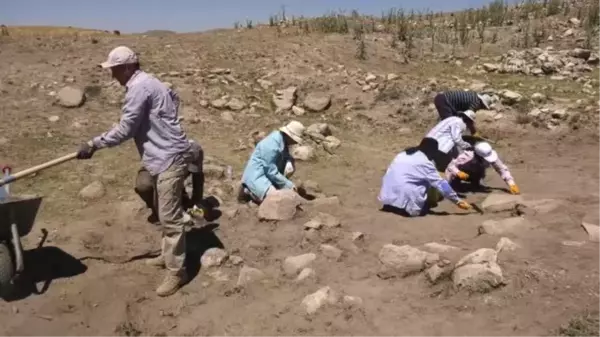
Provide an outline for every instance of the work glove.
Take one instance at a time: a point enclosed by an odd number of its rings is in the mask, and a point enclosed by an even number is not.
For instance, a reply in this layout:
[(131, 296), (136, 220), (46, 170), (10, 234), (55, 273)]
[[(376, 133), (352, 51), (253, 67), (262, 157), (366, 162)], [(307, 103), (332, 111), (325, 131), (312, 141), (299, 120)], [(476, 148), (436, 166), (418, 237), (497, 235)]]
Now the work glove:
[(520, 194), (520, 191), (517, 185), (516, 184), (513, 184), (509, 185), (510, 192), (515, 195)]
[(456, 174), (457, 176), (460, 180), (468, 180), (469, 178), (469, 174), (466, 173), (462, 171), (460, 171)]
[(93, 155), (96, 150), (96, 148), (90, 140), (89, 142), (83, 143), (80, 146), (77, 152), (77, 159), (90, 159)]
[(464, 210), (471, 210), (472, 208), (472, 206), (467, 202), (463, 200), (459, 200), (456, 205), (460, 208)]

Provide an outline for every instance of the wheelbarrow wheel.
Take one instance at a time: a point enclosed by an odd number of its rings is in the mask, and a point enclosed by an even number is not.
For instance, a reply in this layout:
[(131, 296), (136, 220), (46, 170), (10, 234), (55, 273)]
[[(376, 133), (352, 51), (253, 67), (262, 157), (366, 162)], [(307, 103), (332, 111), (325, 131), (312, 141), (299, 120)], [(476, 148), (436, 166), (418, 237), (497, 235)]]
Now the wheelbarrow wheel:
[(15, 272), (14, 267), (11, 250), (6, 242), (2, 242), (0, 245), (0, 297), (4, 298), (12, 292), (13, 288), (12, 280)]

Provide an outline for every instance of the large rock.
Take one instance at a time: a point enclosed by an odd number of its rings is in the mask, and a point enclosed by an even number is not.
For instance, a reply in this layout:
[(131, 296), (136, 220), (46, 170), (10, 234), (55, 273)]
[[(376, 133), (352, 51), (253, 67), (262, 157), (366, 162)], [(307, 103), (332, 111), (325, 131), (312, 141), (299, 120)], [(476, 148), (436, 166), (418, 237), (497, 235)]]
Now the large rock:
[(337, 138), (333, 136), (327, 136), (324, 141), (323, 144), (324, 149), (329, 153), (333, 154), (335, 150), (341, 146), (341, 141)]
[(550, 212), (562, 205), (562, 201), (555, 199), (538, 199), (536, 200), (528, 200), (521, 202), (525, 207), (533, 211), (538, 214), (545, 214)]
[(498, 64), (486, 63), (483, 64), (483, 69), (487, 72), (492, 72), (499, 71), (497, 70), (501, 67)]
[(101, 181), (95, 181), (83, 188), (79, 193), (79, 195), (82, 199), (87, 200), (95, 200), (100, 198), (104, 196), (105, 194), (105, 188)]
[(498, 212), (509, 211), (514, 210), (517, 205), (523, 203), (523, 197), (520, 195), (514, 195), (503, 193), (492, 193), (483, 201), (481, 205), (484, 210), (488, 212)]
[(480, 234), (501, 235), (512, 233), (517, 233), (524, 230), (529, 229), (534, 226), (526, 219), (522, 217), (512, 217), (507, 219), (499, 220), (488, 220), (484, 221), (482, 225), (478, 228)]
[(283, 265), (283, 270), (286, 275), (291, 276), (297, 276), (298, 272), (308, 267), (312, 262), (316, 260), (316, 254), (312, 253), (309, 253), (296, 256), (288, 257), (284, 260)]
[(297, 209), (302, 203), (302, 198), (297, 193), (290, 189), (283, 189), (274, 191), (268, 195), (259, 207), (258, 214), (259, 219), (264, 220), (276, 220), (280, 221), (292, 219), (296, 213)]
[(325, 110), (330, 107), (331, 101), (331, 96), (329, 95), (317, 93), (310, 93), (305, 97), (303, 106), (308, 110), (314, 112), (320, 112)]
[(246, 103), (237, 98), (234, 98), (227, 102), (226, 107), (234, 111), (239, 111), (243, 109), (247, 106)]
[(570, 51), (569, 51), (568, 55), (572, 57), (581, 59), (586, 60), (591, 56), (591, 50), (588, 49), (576, 48)]
[(589, 224), (591, 223), (582, 222), (582, 226), (588, 235), (588, 236), (589, 241), (595, 242), (599, 242), (600, 240), (600, 227), (597, 225)]
[(302, 161), (309, 161), (315, 158), (316, 155), (313, 147), (309, 145), (297, 145), (292, 147), (290, 153), (294, 159)]
[(314, 293), (308, 295), (303, 299), (301, 304), (307, 314), (313, 314), (317, 312), (320, 308), (327, 304), (331, 305), (335, 305), (339, 302), (340, 298), (339, 294), (338, 294), (328, 286), (327, 286), (320, 289)]
[(252, 283), (262, 281), (267, 276), (261, 270), (254, 268), (243, 266), (240, 271), (237, 282), (237, 286), (242, 287), (246, 286)]
[(522, 99), (522, 95), (516, 92), (508, 90), (503, 90), (500, 94), (502, 101), (503, 104), (512, 105), (521, 101)]
[(463, 257), (455, 266), (452, 276), (454, 284), (458, 289), (464, 289), (473, 292), (487, 292), (503, 284), (504, 282), (501, 268), (497, 263), (497, 251), (487, 248), (482, 248)]
[(68, 86), (61, 89), (57, 94), (58, 104), (63, 107), (70, 108), (74, 108), (79, 107), (84, 104), (86, 96), (83, 90), (78, 88)]
[(282, 90), (277, 90), (273, 97), (272, 96), (273, 103), (276, 107), (277, 111), (283, 111), (288, 110), (292, 108), (296, 100), (297, 91), (297, 87), (292, 86)]
[(219, 248), (213, 247), (205, 251), (201, 257), (200, 261), (203, 268), (208, 268), (221, 266), (228, 258), (228, 253), (224, 250)]
[(436, 242), (430, 242), (423, 245), (423, 248), (428, 251), (434, 253), (440, 254), (459, 250), (459, 248), (453, 246), (441, 244)]
[(427, 267), (435, 263), (439, 260), (439, 255), (425, 252), (408, 245), (398, 246), (391, 244), (386, 244), (380, 251), (378, 256), (381, 263), (384, 265), (386, 274), (394, 274), (403, 277), (423, 271)]

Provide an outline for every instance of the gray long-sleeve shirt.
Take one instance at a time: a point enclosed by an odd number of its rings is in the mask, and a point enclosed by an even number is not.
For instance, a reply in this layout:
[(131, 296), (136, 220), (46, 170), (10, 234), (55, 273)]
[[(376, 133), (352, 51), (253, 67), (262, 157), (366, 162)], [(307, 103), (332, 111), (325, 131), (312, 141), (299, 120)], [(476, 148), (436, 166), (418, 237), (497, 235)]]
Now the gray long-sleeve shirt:
[(190, 150), (190, 144), (178, 120), (179, 99), (176, 93), (169, 89), (157, 79), (142, 71), (137, 71), (126, 84), (126, 94), (120, 121), (117, 126), (92, 140), (93, 144), (98, 148), (111, 147), (118, 145), (133, 137), (144, 166), (153, 175), (157, 175), (165, 171), (173, 162), (177, 158)]

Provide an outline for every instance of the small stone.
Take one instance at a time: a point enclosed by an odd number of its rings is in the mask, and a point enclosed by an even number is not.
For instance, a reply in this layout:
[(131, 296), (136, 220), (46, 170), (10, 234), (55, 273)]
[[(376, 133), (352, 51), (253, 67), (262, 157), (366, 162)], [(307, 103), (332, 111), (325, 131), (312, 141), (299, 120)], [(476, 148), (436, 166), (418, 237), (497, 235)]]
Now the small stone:
[(327, 213), (319, 212), (316, 217), (315, 219), (320, 222), (323, 226), (330, 228), (339, 227), (341, 226), (341, 221), (336, 217)]
[(278, 111), (283, 111), (291, 109), (294, 104), (296, 100), (297, 87), (292, 87), (287, 88), (283, 90), (277, 90), (273, 97), (272, 96), (273, 103), (276, 107)]
[(514, 251), (519, 248), (519, 246), (511, 240), (509, 238), (503, 237), (499, 240), (499, 241), (496, 246), (496, 251), (499, 253), (503, 251)]
[(568, 118), (569, 114), (565, 109), (557, 109), (551, 113), (551, 117), (554, 118), (562, 120), (564, 120)]
[(573, 29), (569, 29), (567, 30), (563, 33), (562, 37), (569, 37), (574, 35), (574, 31)]
[(330, 153), (332, 153), (338, 148), (341, 146), (341, 141), (337, 138), (333, 136), (327, 136), (323, 142), (323, 146), (326, 151)]
[(470, 264), (480, 264), (484, 263), (497, 262), (497, 256), (498, 252), (496, 250), (488, 248), (482, 248), (468, 254), (462, 258), (456, 263), (455, 268), (458, 268), (465, 265)]
[(598, 225), (594, 225), (586, 222), (582, 222), (582, 226), (588, 235), (588, 240), (592, 242), (600, 242), (600, 228)]
[(339, 249), (338, 248), (331, 245), (325, 244), (320, 245), (320, 250), (325, 257), (326, 255), (326, 257), (337, 261), (337, 260), (341, 259), (343, 252)]
[(331, 101), (331, 95), (327, 95), (318, 93), (311, 93), (306, 96), (303, 104), (306, 109), (313, 112), (320, 112), (325, 110), (330, 107)]
[(480, 234), (501, 235), (511, 233), (517, 233), (522, 230), (531, 228), (532, 224), (526, 219), (522, 217), (512, 217), (507, 219), (499, 220), (488, 220), (484, 221), (482, 225), (478, 228)]
[(315, 134), (324, 137), (330, 136), (332, 132), (328, 124), (326, 123), (313, 123), (315, 124), (311, 124), (306, 130), (306, 134)]
[(57, 93), (58, 103), (60, 106), (68, 108), (74, 108), (79, 107), (84, 104), (86, 97), (84, 91), (78, 88), (68, 86), (63, 88)]
[(434, 264), (426, 270), (426, 275), (429, 281), (433, 284), (435, 284), (442, 279), (451, 275), (452, 271), (452, 268), (448, 266), (442, 267), (437, 264)]
[(304, 224), (304, 227), (307, 229), (313, 229), (317, 230), (322, 228), (323, 224), (319, 221), (315, 219), (313, 219)]
[(81, 190), (80, 189), (79, 195), (82, 199), (87, 200), (95, 200), (99, 199), (105, 195), (105, 188), (101, 181), (95, 181), (85, 187)]
[(315, 271), (311, 268), (306, 268), (302, 269), (295, 280), (297, 282), (301, 282), (306, 280), (310, 278), (314, 278), (317, 276), (316, 275)]
[(351, 308), (356, 307), (360, 307), (363, 305), (363, 301), (362, 298), (355, 296), (344, 295), (342, 299), (344, 305), (347, 307)]
[(586, 244), (586, 242), (584, 241), (574, 241), (569, 240), (565, 241), (562, 241), (562, 245), (567, 246), (576, 247), (580, 247)]
[(535, 102), (536, 103), (544, 103), (546, 100), (547, 99), (546, 96), (540, 93), (533, 93), (531, 97), (531, 101)]
[(48, 117), (48, 121), (53, 123), (59, 121), (60, 117), (56, 115)]
[(257, 82), (261, 87), (262, 88), (266, 90), (272, 87), (273, 85), (274, 84), (270, 81), (262, 79), (257, 79)]
[(204, 268), (218, 267), (224, 263), (228, 258), (228, 253), (224, 250), (220, 248), (212, 247), (214, 248), (210, 248), (204, 252), (200, 259), (201, 265)]
[(495, 64), (488, 63), (484, 63), (483, 65), (483, 69), (488, 72), (493, 72), (497, 71), (500, 67), (499, 65)]
[(453, 246), (441, 244), (436, 242), (431, 242), (423, 245), (423, 248), (428, 251), (434, 253), (440, 254), (459, 250), (459, 248)]
[(238, 111), (242, 110), (247, 106), (246, 103), (236, 98), (232, 98), (229, 102), (226, 103), (226, 107), (234, 111)]
[(360, 241), (364, 240), (364, 234), (361, 232), (353, 232), (352, 235), (352, 241), (357, 242), (355, 241)]
[(240, 271), (237, 283), (237, 286), (240, 287), (246, 286), (252, 283), (260, 281), (265, 279), (266, 275), (260, 269), (252, 268), (247, 266), (243, 266)]
[(327, 286), (320, 289), (312, 294), (308, 295), (303, 299), (301, 304), (308, 315), (316, 313), (319, 309), (328, 304), (333, 305), (339, 302), (339, 295), (328, 286)]
[(502, 99), (502, 103), (509, 105), (511, 105), (520, 102), (522, 99), (522, 95), (516, 92), (508, 90), (505, 90), (500, 93)]
[(244, 261), (242, 257), (235, 255), (231, 255), (230, 257), (229, 255), (228, 261), (233, 265), (241, 265)]
[(225, 108), (228, 102), (227, 100), (223, 98), (219, 98), (210, 102), (210, 105), (215, 108), (220, 109)]
[(574, 17), (573, 17), (568, 20), (570, 24), (577, 27), (580, 26), (581, 22), (580, 20)]
[(490, 212), (500, 212), (513, 210), (517, 204), (523, 204), (523, 197), (520, 195), (512, 195), (504, 193), (492, 193), (483, 201), (481, 205), (484, 210)]
[(388, 81), (392, 81), (400, 77), (397, 74), (391, 73), (387, 75), (387, 79)]
[(286, 275), (291, 276), (296, 276), (302, 269), (306, 268), (316, 260), (316, 254), (312, 253), (306, 253), (308, 254), (297, 255), (299, 256), (288, 257), (284, 260), (283, 265), (283, 270)]
[(302, 108), (294, 105), (292, 108), (293, 115), (294, 114), (298, 116), (301, 116), (305, 114), (307, 112)]
[(373, 74), (369, 73), (369, 75), (368, 73), (365, 79), (365, 82), (370, 83), (376, 80), (377, 78), (377, 76)]
[(330, 197), (325, 197), (317, 198), (308, 202), (308, 204), (312, 205), (316, 207), (320, 207), (337, 206), (341, 204), (340, 200), (337, 196), (334, 196)]

